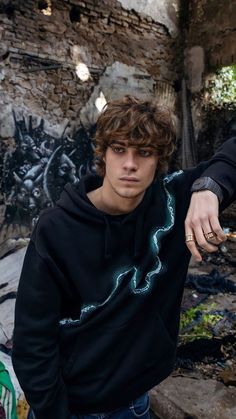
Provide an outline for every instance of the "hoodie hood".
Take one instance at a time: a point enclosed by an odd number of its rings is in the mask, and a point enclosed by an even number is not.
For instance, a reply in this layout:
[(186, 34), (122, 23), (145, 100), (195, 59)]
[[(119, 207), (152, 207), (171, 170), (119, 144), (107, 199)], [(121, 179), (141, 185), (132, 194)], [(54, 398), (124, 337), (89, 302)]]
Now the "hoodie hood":
[(115, 239), (112, 234), (112, 226), (114, 223), (118, 223), (122, 226), (127, 223), (132, 222), (135, 228), (133, 253), (135, 258), (139, 256), (142, 245), (142, 236), (143, 232), (144, 216), (150, 202), (151, 196), (151, 186), (146, 191), (144, 197), (140, 204), (132, 211), (128, 213), (119, 215), (111, 215), (96, 208), (89, 199), (87, 195), (90, 191), (94, 190), (102, 186), (103, 180), (99, 175), (87, 175), (80, 180), (77, 184), (72, 184), (70, 183), (66, 184), (60, 198), (57, 202), (57, 205), (70, 214), (75, 217), (81, 217), (88, 222), (90, 221), (101, 224), (104, 224), (105, 258), (110, 259), (112, 256), (112, 244)]

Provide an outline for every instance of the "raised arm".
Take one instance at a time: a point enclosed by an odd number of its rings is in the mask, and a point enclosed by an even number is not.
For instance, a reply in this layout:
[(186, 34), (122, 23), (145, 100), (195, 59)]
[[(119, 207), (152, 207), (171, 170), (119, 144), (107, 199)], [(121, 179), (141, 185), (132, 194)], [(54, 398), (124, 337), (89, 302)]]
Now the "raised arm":
[[(206, 170), (200, 175), (199, 188), (195, 187), (191, 199), (185, 223), (185, 228), (186, 244), (192, 254), (197, 261), (201, 261), (202, 257), (200, 252), (198, 246), (208, 252), (213, 252), (217, 250), (219, 244), (227, 239), (219, 223), (219, 212), (228, 206), (236, 197), (236, 138), (232, 138), (223, 144), (210, 161)], [(204, 181), (200, 182), (204, 178), (212, 179), (213, 183), (209, 182), (209, 187), (206, 181), (204, 190)]]

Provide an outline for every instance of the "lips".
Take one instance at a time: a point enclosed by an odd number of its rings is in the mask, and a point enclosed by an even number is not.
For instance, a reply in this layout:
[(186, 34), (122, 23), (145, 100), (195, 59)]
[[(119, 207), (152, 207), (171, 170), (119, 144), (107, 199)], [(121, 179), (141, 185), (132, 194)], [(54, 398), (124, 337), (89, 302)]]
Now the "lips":
[(135, 183), (139, 182), (139, 179), (138, 179), (134, 177), (121, 177), (120, 180), (122, 181)]

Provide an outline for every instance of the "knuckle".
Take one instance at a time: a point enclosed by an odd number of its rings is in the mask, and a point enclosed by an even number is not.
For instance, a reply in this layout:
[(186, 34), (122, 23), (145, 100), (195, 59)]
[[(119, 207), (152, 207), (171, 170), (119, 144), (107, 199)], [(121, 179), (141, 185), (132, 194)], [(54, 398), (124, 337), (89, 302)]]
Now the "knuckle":
[(219, 222), (219, 220), (218, 215), (217, 217), (214, 213), (210, 218), (211, 218), (211, 225), (216, 227), (216, 228), (220, 227)]
[(203, 220), (201, 216), (196, 216), (191, 219), (191, 223), (195, 226), (195, 225), (199, 225), (198, 224), (203, 222)]
[(190, 224), (190, 218), (187, 216), (184, 223), (186, 225), (184, 226), (189, 226)]
[(189, 221), (188, 226), (192, 229), (194, 229), (197, 223), (192, 219), (190, 220)]
[(198, 243), (199, 246), (205, 248), (207, 245), (205, 241), (203, 240), (199, 240)]

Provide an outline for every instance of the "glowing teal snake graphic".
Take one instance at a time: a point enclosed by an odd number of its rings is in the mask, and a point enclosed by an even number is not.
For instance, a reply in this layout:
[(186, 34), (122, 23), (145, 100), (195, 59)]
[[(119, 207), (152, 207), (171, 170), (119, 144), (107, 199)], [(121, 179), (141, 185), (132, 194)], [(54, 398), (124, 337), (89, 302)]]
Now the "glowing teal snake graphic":
[(60, 322), (62, 325), (65, 324), (78, 322), (80, 323), (85, 320), (90, 313), (108, 303), (117, 291), (127, 275), (133, 274), (129, 283), (131, 292), (134, 294), (143, 294), (151, 291), (152, 286), (156, 276), (160, 273), (163, 268), (162, 263), (158, 255), (160, 250), (160, 243), (162, 238), (173, 228), (175, 219), (175, 198), (173, 194), (168, 191), (166, 185), (172, 181), (176, 176), (181, 175), (184, 171), (178, 171), (164, 177), (163, 180), (163, 184), (167, 198), (167, 216), (165, 225), (156, 229), (151, 236), (151, 248), (156, 260), (155, 265), (151, 271), (146, 274), (144, 281), (145, 285), (139, 288), (138, 286), (139, 270), (137, 267), (133, 266), (120, 273), (116, 273), (114, 282), (115, 284), (109, 296), (101, 303), (93, 303), (82, 306), (80, 318), (79, 320), (65, 319)]

